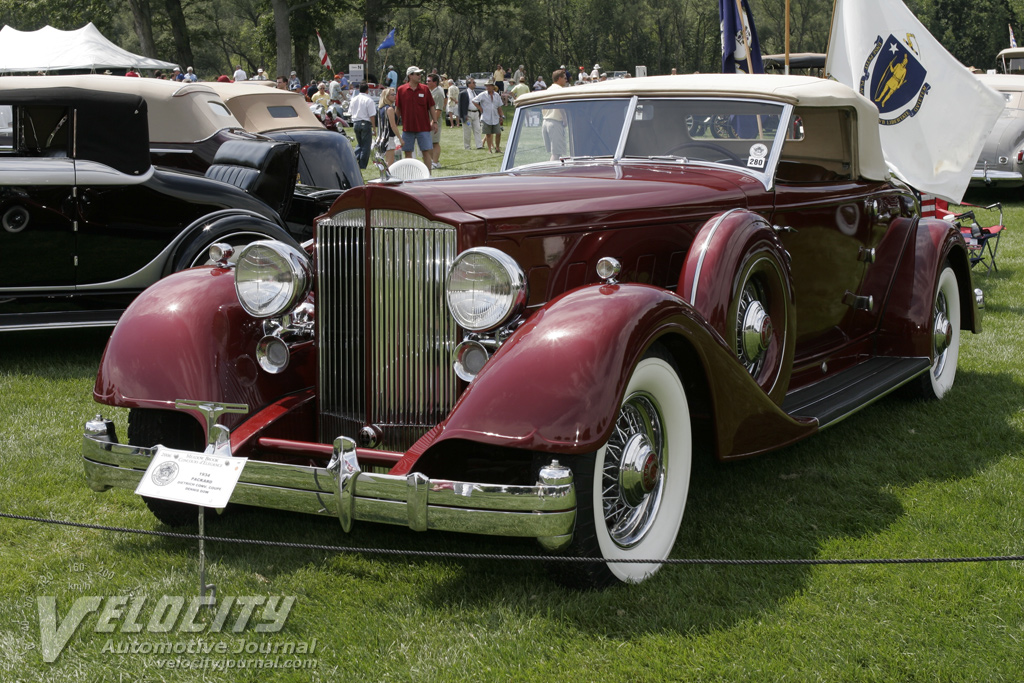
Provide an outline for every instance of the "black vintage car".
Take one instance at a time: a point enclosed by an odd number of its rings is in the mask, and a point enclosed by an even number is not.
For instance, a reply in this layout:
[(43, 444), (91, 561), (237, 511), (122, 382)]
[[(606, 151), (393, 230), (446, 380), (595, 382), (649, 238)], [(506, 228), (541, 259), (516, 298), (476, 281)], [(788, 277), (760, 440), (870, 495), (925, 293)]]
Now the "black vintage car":
[(0, 330), (113, 325), (128, 303), (147, 286), (172, 272), (206, 261), (210, 245), (217, 242), (240, 246), (254, 240), (272, 238), (297, 243), (280, 216), (286, 214), (294, 192), (298, 147), (289, 142), (238, 140), (222, 145), (204, 176), (156, 168), (151, 163), (147, 101), (142, 96), (84, 87), (21, 87), (22, 79), (0, 79)]

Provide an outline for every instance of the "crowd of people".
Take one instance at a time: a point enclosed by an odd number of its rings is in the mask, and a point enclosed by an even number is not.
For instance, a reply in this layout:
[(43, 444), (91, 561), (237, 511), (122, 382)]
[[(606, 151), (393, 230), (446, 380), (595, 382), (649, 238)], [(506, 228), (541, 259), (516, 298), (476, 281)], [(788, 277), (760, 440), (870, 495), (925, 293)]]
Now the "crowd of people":
[[(355, 134), (355, 154), (360, 167), (366, 169), (374, 147), (391, 167), (399, 150), (407, 158), (413, 157), (418, 148), (424, 163), (430, 170), (440, 168), (442, 120), (447, 127), (462, 127), (464, 148), (500, 154), (505, 118), (504, 106), (514, 105), (519, 97), (530, 92), (603, 81), (609, 77), (596, 62), (589, 72), (581, 65), (575, 75), (563, 65), (553, 71), (550, 86), (541, 74), (530, 85), (523, 64), (511, 73), (499, 64), (483, 84), (470, 77), (464, 87), (435, 68), (428, 74), (417, 66), (409, 66), (401, 83), (394, 65), (389, 65), (380, 85), (373, 76), (354, 84), (342, 71), (329, 80), (315, 79), (304, 85), (294, 69), (288, 77), (276, 76), (276, 87), (300, 93), (312, 104), (319, 105), (318, 114), (328, 127), (341, 126), (341, 109), (343, 104)], [(268, 81), (265, 70), (259, 67), (251, 78), (239, 63), (231, 76), (223, 74), (212, 80), (223, 82)], [(553, 129), (562, 122), (545, 116), (543, 125), (553, 159), (565, 151), (559, 149)], [(157, 70), (153, 77), (184, 82), (200, 81), (190, 65), (183, 73), (177, 66), (169, 75)], [(371, 87), (380, 93), (376, 100), (368, 95)], [(133, 67), (124, 75), (138, 77)]]

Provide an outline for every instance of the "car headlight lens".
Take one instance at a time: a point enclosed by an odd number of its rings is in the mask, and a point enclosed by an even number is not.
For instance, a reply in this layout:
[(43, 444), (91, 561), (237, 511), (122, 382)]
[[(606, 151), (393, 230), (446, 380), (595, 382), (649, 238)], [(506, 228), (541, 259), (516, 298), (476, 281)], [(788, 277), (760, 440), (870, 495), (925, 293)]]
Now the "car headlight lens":
[(244, 248), (237, 260), (235, 271), (235, 288), (240, 303), (247, 312), (257, 318), (273, 317), (289, 311), (308, 294), (311, 279), (308, 259), (303, 252), (282, 242), (266, 240), (253, 242)]
[(449, 310), (458, 324), (468, 331), (482, 331), (492, 329), (504, 323), (525, 303), (527, 289), (523, 272), (515, 260), (497, 249), (486, 247), (480, 247), (467, 250), (458, 256), (449, 271), (446, 296)]

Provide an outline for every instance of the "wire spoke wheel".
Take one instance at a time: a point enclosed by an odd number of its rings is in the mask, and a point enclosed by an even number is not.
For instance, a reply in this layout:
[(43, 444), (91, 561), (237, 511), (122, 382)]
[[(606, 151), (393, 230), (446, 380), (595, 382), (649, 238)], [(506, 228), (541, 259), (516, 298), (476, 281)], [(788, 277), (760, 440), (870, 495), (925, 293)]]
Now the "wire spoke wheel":
[[(689, 411), (684, 389), (671, 357), (655, 346), (633, 369), (609, 439), (596, 453), (570, 458), (577, 494), (576, 529), (566, 554), (611, 559), (666, 559), (672, 550), (682, 518), (688, 491), (692, 454), (692, 444)], [(612, 562), (603, 564), (560, 564), (549, 567), (558, 581), (576, 588), (602, 587), (620, 582), (638, 583), (660, 569), (661, 564)]]

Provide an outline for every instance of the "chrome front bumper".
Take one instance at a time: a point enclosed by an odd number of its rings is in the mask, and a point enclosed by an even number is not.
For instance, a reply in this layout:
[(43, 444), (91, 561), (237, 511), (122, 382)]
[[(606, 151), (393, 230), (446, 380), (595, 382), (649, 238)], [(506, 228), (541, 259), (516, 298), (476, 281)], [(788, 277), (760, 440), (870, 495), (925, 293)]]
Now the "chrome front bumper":
[[(419, 472), (401, 476), (362, 472), (357, 461), (354, 441), (343, 437), (335, 441), (334, 456), (326, 468), (248, 460), (229, 502), (340, 518), (343, 529), (348, 532), (355, 520), (402, 525), (418, 531), (439, 530), (495, 535), (536, 538), (548, 550), (562, 549), (571, 541), (577, 508), (571, 471), (554, 461), (540, 472), (540, 480), (535, 486), (515, 486), (430, 479)], [(83, 460), (87, 482), (94, 491), (104, 491), (114, 487), (136, 489), (157, 449), (116, 443), (112, 422), (98, 419), (88, 422), (83, 443)]]

